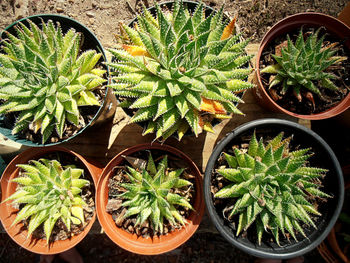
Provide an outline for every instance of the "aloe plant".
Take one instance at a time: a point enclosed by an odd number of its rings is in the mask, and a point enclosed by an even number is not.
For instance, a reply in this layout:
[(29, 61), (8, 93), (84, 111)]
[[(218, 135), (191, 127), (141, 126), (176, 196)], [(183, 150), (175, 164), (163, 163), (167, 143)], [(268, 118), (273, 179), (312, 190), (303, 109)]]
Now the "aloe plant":
[(89, 185), (90, 181), (80, 178), (83, 173), (82, 169), (71, 167), (65, 168), (56, 160), (41, 159), (38, 161), (32, 160), (27, 164), (22, 164), (16, 165), (23, 170), (18, 177), (11, 181), (18, 184), (16, 192), (3, 201), (13, 200), (13, 204), (19, 204), (21, 208), (18, 212), (16, 217), (12, 224), (12, 226), (21, 221), (26, 219), (29, 221), (28, 228), (28, 238), (42, 223), (46, 238), (48, 244), (54, 226), (58, 220), (62, 221), (70, 232), (71, 224), (81, 225), (85, 223), (83, 208), (86, 204), (81, 196), (82, 188)]
[(292, 136), (283, 140), (283, 132), (265, 144), (263, 138), (258, 141), (254, 132), (247, 149), (234, 148), (234, 155), (224, 153), (224, 157), (229, 168), (219, 168), (217, 173), (227, 179), (230, 183), (214, 194), (214, 198), (231, 198), (235, 200), (234, 206), (226, 208), (230, 220), (236, 217), (238, 221), (236, 236), (255, 224), (257, 238), (260, 246), (264, 231), (272, 234), (277, 244), (280, 245), (280, 232), (284, 237), (291, 236), (297, 241), (296, 231), (307, 238), (303, 229), (305, 225), (317, 228), (313, 218), (320, 215), (315, 204), (318, 198), (329, 198), (329, 195), (320, 190), (322, 186), (320, 178), (325, 177), (326, 169), (310, 167), (307, 160), (312, 156), (309, 148), (291, 151), (289, 146)]
[(14, 28), (17, 34), (6, 33), (7, 37), (2, 43), (2, 52), (0, 56), (0, 98), (2, 102), (0, 108), (0, 114), (7, 114), (17, 111), (16, 120), (11, 133), (16, 134), (24, 130), (32, 130), (35, 134), (40, 130), (42, 138), (42, 144), (46, 142), (55, 129), (60, 139), (66, 128), (67, 121), (77, 126), (85, 126), (84, 121), (79, 110), (79, 106), (94, 105), (101, 105), (93, 91), (101, 86), (106, 81), (103, 77), (106, 71), (95, 67), (102, 55), (93, 50), (89, 50), (81, 53), (80, 49), (81, 41), (81, 35), (71, 28), (64, 35), (58, 21), (56, 27), (50, 19), (47, 23), (42, 22), (42, 29), (28, 19), (29, 27), (20, 22)]
[(339, 77), (327, 70), (333, 65), (347, 59), (346, 57), (340, 57), (335, 55), (338, 50), (337, 43), (326, 44), (324, 40), (325, 34), (318, 38), (321, 27), (317, 31), (311, 34), (304, 41), (304, 34), (302, 28), (294, 44), (288, 34), (287, 41), (280, 51), (281, 54), (271, 54), (277, 63), (266, 67), (261, 70), (261, 73), (273, 74), (269, 82), (269, 89), (278, 86), (279, 94), (283, 97), (290, 89), (300, 102), (304, 93), (310, 92), (305, 97), (314, 103), (313, 94), (322, 98), (320, 87), (334, 91), (336, 91), (340, 88), (335, 85), (333, 81)]
[(180, 178), (185, 169), (171, 170), (168, 167), (168, 158), (166, 154), (156, 167), (156, 165), (151, 154), (150, 154), (147, 162), (146, 169), (138, 170), (128, 166), (126, 174), (131, 183), (118, 183), (123, 188), (127, 190), (117, 197), (123, 199), (122, 206), (127, 208), (124, 218), (136, 215), (136, 221), (135, 226), (142, 225), (147, 219), (153, 226), (153, 228), (156, 232), (163, 233), (163, 223), (166, 219), (172, 226), (185, 225), (185, 220), (175, 206), (181, 206), (192, 210), (192, 206), (185, 197), (180, 194), (175, 193), (176, 189), (191, 185), (190, 181)]
[(109, 63), (110, 67), (116, 71), (116, 75), (113, 79), (115, 83), (109, 86), (114, 89), (115, 94), (123, 99), (121, 106), (136, 110), (130, 123), (147, 121), (147, 126), (143, 134), (156, 132), (156, 137), (165, 140), (177, 131), (179, 141), (189, 128), (197, 135), (203, 130), (212, 131), (212, 123), (214, 119), (230, 118), (229, 113), (243, 114), (235, 105), (244, 101), (236, 94), (254, 86), (245, 81), (251, 70), (247, 65), (252, 56), (246, 55), (244, 49), (250, 40), (240, 41), (240, 34), (235, 34), (235, 17), (227, 26), (223, 16), (223, 8), (205, 18), (205, 9), (203, 3), (199, 3), (193, 14), (186, 10), (182, 1), (176, 0), (173, 5), (172, 12), (164, 11), (156, 4), (156, 18), (144, 7), (143, 14), (137, 16), (137, 21), (132, 28), (121, 23), (120, 47), (108, 50), (113, 54), (113, 63)]

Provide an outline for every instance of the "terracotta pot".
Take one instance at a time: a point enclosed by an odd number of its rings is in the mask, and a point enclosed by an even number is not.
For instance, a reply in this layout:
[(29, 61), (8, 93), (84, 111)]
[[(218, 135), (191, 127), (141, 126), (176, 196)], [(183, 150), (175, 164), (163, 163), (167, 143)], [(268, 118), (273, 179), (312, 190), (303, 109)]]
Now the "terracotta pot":
[[(11, 227), (10, 227), (16, 216), (18, 210), (12, 207), (11, 201), (0, 204), (0, 219), (5, 229), (12, 239), (19, 245), (32, 252), (40, 254), (55, 254), (63, 252), (77, 245), (87, 234), (91, 228), (96, 218), (96, 212), (88, 224), (81, 233), (68, 239), (52, 242), (48, 246), (46, 240), (40, 239), (36, 240), (29, 238), (27, 240), (27, 230), (20, 229), (23, 227), (23, 223), (19, 223)], [(36, 148), (32, 148), (27, 150), (20, 154), (11, 161), (5, 170), (0, 181), (1, 185), (2, 201), (14, 193), (16, 189), (16, 183), (9, 183), (9, 181), (18, 176), (19, 170), (16, 166), (18, 164), (23, 164), (28, 162), (29, 160), (38, 159), (47, 154), (53, 152), (64, 152), (78, 158), (88, 170), (93, 180), (94, 185), (97, 184), (99, 173), (100, 175), (102, 169), (96, 167), (88, 162), (80, 155), (70, 150), (61, 147), (53, 146), (54, 147)]]
[[(134, 146), (123, 151), (113, 158), (104, 169), (98, 183), (96, 194), (96, 204), (98, 220), (106, 234), (119, 246), (133, 253), (148, 255), (152, 255), (164, 253), (172, 250), (184, 243), (192, 236), (198, 227), (204, 212), (204, 201), (202, 197), (202, 179), (200, 171), (192, 160), (186, 155), (180, 151), (170, 146), (154, 143), (152, 144), (143, 144)], [(147, 238), (139, 237), (135, 234), (131, 234), (116, 226), (111, 214), (106, 212), (106, 207), (108, 200), (108, 182), (114, 167), (121, 164), (124, 160), (123, 155), (128, 156), (136, 152), (142, 151), (143, 150), (160, 150), (168, 152), (186, 161), (188, 167), (195, 176), (195, 197), (193, 206), (195, 211), (192, 211), (185, 226), (169, 233), (167, 235), (155, 236), (151, 238)]]
[(278, 105), (270, 96), (266, 91), (261, 80), (260, 69), (260, 59), (264, 49), (267, 45), (277, 37), (299, 28), (304, 25), (316, 27), (325, 27), (329, 33), (338, 37), (343, 44), (350, 50), (350, 41), (349, 37), (350, 33), (350, 29), (346, 24), (335, 18), (324, 14), (316, 13), (302, 13), (290, 16), (280, 21), (271, 28), (265, 35), (260, 44), (256, 60), (256, 74), (258, 86), (254, 89), (256, 97), (262, 106), (269, 108), (271, 110), (278, 112), (282, 112), (297, 118), (314, 120), (318, 120), (333, 117), (341, 113), (350, 107), (350, 93), (340, 102), (335, 106), (323, 112), (310, 115), (304, 115), (295, 113), (287, 110)]
[(348, 2), (348, 4), (346, 6), (339, 15), (338, 18), (339, 20), (343, 22), (349, 26), (350, 26), (350, 2)]
[[(344, 263), (350, 262), (350, 259), (344, 254), (342, 249), (340, 247), (337, 239), (335, 227), (334, 229), (333, 227), (330, 233), (327, 237), (327, 243), (323, 242), (324, 243), (323, 247), (318, 247), (318, 249), (323, 258), (328, 262), (332, 263), (333, 262), (327, 259), (329, 258), (335, 258), (336, 256), (341, 259)], [(345, 180), (345, 190), (349, 190), (350, 188), (350, 177), (349, 179), (350, 173), (350, 165), (349, 165), (342, 167), (343, 173)], [(326, 249), (322, 249), (325, 245)], [(329, 243), (329, 248), (328, 246)]]
[(334, 228), (333, 228), (330, 233), (327, 237), (327, 240), (332, 250), (343, 262), (348, 263), (349, 261), (349, 260), (346, 255), (345, 255), (340, 247), (336, 237), (336, 233)]
[(325, 241), (323, 241), (317, 248), (317, 249), (319, 253), (322, 257), (326, 263), (339, 263), (339, 261), (338, 259), (334, 257), (334, 255), (330, 250), (328, 246), (327, 246)]
[(342, 169), (344, 177), (345, 183), (345, 190), (349, 190), (350, 188), (350, 165), (345, 165), (347, 166), (343, 166)]

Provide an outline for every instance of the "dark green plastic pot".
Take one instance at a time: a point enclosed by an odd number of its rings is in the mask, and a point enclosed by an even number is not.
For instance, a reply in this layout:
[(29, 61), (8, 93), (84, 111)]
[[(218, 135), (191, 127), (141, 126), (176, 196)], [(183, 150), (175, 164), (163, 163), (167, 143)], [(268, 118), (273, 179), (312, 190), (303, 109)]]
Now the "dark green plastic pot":
[[(1, 31), (0, 40), (6, 37), (5, 30), (15, 35), (16, 35), (14, 28), (15, 25), (21, 22), (27, 26), (30, 24), (25, 20), (29, 19), (40, 27), (42, 20), (46, 23), (48, 20), (52, 20), (54, 23), (59, 22), (63, 33), (66, 33), (70, 28), (74, 28), (78, 32), (82, 33), (82, 44), (81, 49), (82, 51), (90, 49), (96, 50), (97, 52), (102, 53), (99, 63), (107, 61), (105, 53), (102, 45), (97, 38), (87, 27), (75, 20), (66, 16), (51, 14), (40, 14), (31, 16), (18, 20), (4, 29), (3, 33)], [(90, 126), (103, 120), (109, 117), (114, 113), (115, 107), (114, 98), (112, 98), (111, 90), (106, 87), (106, 94), (102, 104), (93, 118), (86, 126), (81, 129), (74, 135), (66, 139), (53, 143), (48, 142), (44, 144), (33, 142), (17, 135), (13, 135), (11, 134), (13, 123), (9, 123), (6, 119), (4, 115), (0, 115), (0, 133), (12, 140), (24, 145), (34, 147), (47, 146), (51, 146), (63, 143), (77, 136)], [(103, 64), (103, 65), (107, 71), (107, 76), (109, 76), (109, 68)]]
[[(247, 253), (260, 258), (281, 259), (287, 259), (300, 256), (316, 248), (327, 236), (333, 227), (341, 211), (344, 200), (344, 182), (341, 167), (334, 153), (327, 143), (318, 135), (311, 130), (294, 122), (278, 119), (262, 119), (249, 122), (238, 127), (224, 137), (215, 147), (210, 157), (205, 171), (204, 184), (204, 197), (209, 217), (221, 235), (231, 244), (237, 248)], [(309, 160), (317, 161), (318, 167), (325, 168), (329, 170), (323, 180), (323, 191), (334, 197), (329, 198), (326, 203), (320, 204), (320, 210), (322, 214), (316, 221), (317, 229), (304, 229), (308, 239), (300, 238), (298, 243), (291, 239), (290, 242), (280, 239), (281, 247), (266, 239), (266, 232), (263, 236), (263, 241), (260, 247), (253, 239), (254, 229), (249, 229), (246, 237), (236, 236), (235, 232), (226, 220), (222, 216), (222, 211), (217, 211), (214, 205), (213, 198), (211, 191), (211, 185), (212, 175), (217, 161), (225, 149), (241, 143), (243, 138), (250, 138), (255, 131), (258, 139), (262, 136), (265, 138), (269, 137), (273, 138), (283, 131), (286, 138), (293, 135), (292, 143), (303, 148), (307, 148), (312, 147), (311, 151), (316, 154)], [(248, 232), (253, 231), (252, 236)]]
[(0, 155), (0, 179), (2, 175), (2, 174), (6, 167), (6, 164)]

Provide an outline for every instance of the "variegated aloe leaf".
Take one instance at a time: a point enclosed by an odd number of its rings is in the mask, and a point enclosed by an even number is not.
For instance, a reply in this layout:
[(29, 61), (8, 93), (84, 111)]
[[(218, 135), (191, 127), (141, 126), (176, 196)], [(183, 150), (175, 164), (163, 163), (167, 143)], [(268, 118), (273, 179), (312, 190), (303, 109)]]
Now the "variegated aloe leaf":
[(80, 125), (85, 126), (78, 107), (89, 105), (100, 105), (98, 99), (94, 94), (94, 89), (100, 88), (105, 81), (104, 77), (105, 71), (95, 67), (102, 54), (89, 50), (81, 53), (80, 49), (81, 41), (81, 35), (72, 28), (64, 34), (58, 22), (56, 26), (51, 20), (46, 23), (42, 22), (42, 29), (28, 19), (29, 27), (20, 22), (15, 26), (16, 34), (7, 33), (7, 38), (2, 43), (2, 54), (0, 54), (0, 98), (3, 102), (0, 106), (0, 115), (12, 112), (18, 112), (18, 116), (11, 133), (16, 134), (25, 129), (31, 129), (36, 133), (40, 130), (42, 137), (42, 143), (46, 142), (55, 129), (60, 139), (65, 131), (65, 125), (68, 121), (76, 126)]
[(181, 0), (176, 0), (171, 12), (162, 11), (160, 7), (156, 5), (157, 14), (154, 18), (148, 10), (144, 9), (142, 14), (137, 17), (138, 21), (132, 28), (122, 24), (121, 28), (122, 34), (120, 48), (108, 50), (112, 53), (114, 63), (109, 63), (110, 67), (115, 70), (114, 84), (110, 85), (114, 90), (116, 95), (124, 99), (122, 105), (136, 111), (130, 122), (139, 122), (146, 121), (148, 125), (143, 134), (156, 132), (156, 137), (165, 139), (177, 132), (179, 140), (189, 128), (197, 135), (204, 129), (211, 132), (213, 119), (227, 118), (229, 113), (243, 114), (236, 108), (237, 103), (242, 101), (237, 94), (254, 85), (245, 81), (251, 69), (245, 68), (252, 56), (246, 55), (244, 49), (249, 41), (240, 41), (240, 35), (234, 33), (235, 18), (226, 26), (223, 17), (223, 8), (205, 18), (205, 6), (200, 2), (192, 15), (186, 10)]
[(229, 220), (235, 217), (238, 222), (236, 236), (248, 229), (254, 223), (256, 227), (256, 235), (260, 245), (264, 231), (271, 233), (279, 246), (280, 244), (280, 234), (286, 237), (288, 232), (297, 242), (296, 232), (307, 238), (304, 231), (305, 225), (316, 228), (314, 217), (322, 215), (317, 210), (316, 202), (318, 197), (323, 198), (329, 198), (329, 195), (320, 190), (322, 186), (320, 180), (328, 170), (308, 166), (308, 159), (312, 156), (310, 148), (290, 151), (289, 144), (291, 137), (283, 139), (283, 132), (265, 144), (262, 137), (258, 142), (254, 132), (247, 150), (234, 148), (234, 155), (224, 154), (228, 167), (218, 169), (217, 173), (230, 182), (216, 193), (213, 198), (231, 198), (235, 200), (234, 206), (228, 209), (229, 213)]
[(54, 226), (59, 219), (63, 221), (69, 231), (72, 224), (84, 224), (85, 220), (82, 207), (86, 204), (81, 196), (82, 188), (89, 185), (90, 181), (80, 178), (84, 171), (81, 169), (70, 167), (64, 169), (60, 163), (56, 160), (41, 159), (38, 161), (32, 160), (27, 164), (21, 164), (17, 165), (22, 171), (20, 176), (11, 181), (18, 184), (17, 191), (4, 201), (13, 200), (13, 203), (19, 204), (21, 208), (18, 212), (16, 217), (12, 224), (13, 225), (23, 220), (29, 219), (28, 230), (28, 237), (42, 224), (45, 233), (48, 244)]
[(129, 167), (126, 173), (131, 182), (129, 183), (120, 183), (120, 186), (127, 190), (118, 196), (123, 199), (122, 206), (127, 208), (124, 218), (136, 215), (136, 225), (142, 225), (147, 219), (152, 224), (155, 231), (163, 233), (163, 223), (166, 219), (171, 225), (185, 225), (185, 220), (176, 207), (181, 206), (190, 209), (194, 209), (186, 198), (179, 193), (175, 193), (175, 190), (187, 186), (192, 185), (190, 181), (181, 178), (184, 169), (172, 170), (168, 169), (168, 157), (166, 156), (156, 165), (151, 154), (149, 156), (146, 168), (147, 169), (139, 170)]
[(273, 74), (270, 78), (269, 89), (279, 86), (278, 91), (282, 98), (289, 90), (293, 90), (293, 93), (301, 103), (304, 92), (311, 92), (308, 97), (314, 102), (312, 93), (321, 97), (320, 87), (335, 91), (339, 89), (333, 81), (339, 77), (328, 71), (331, 66), (347, 59), (347, 57), (340, 57), (335, 55), (338, 50), (337, 43), (329, 43), (324, 40), (325, 35), (318, 38), (321, 27), (317, 31), (311, 34), (304, 41), (304, 34), (302, 28), (300, 31), (296, 41), (293, 43), (288, 35), (287, 41), (283, 43), (279, 53), (272, 55), (277, 63), (266, 67), (261, 70), (261, 73)]

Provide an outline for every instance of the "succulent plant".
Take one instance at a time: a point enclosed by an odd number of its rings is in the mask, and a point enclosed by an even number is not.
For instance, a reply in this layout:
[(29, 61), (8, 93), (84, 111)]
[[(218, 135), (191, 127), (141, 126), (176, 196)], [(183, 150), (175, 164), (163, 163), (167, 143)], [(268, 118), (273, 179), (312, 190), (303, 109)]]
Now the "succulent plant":
[(203, 130), (212, 131), (212, 119), (230, 118), (227, 113), (243, 114), (236, 108), (236, 103), (244, 101), (236, 94), (254, 86), (245, 80), (251, 71), (249, 67), (245, 68), (252, 56), (246, 55), (244, 49), (249, 41), (240, 41), (240, 34), (234, 34), (235, 17), (226, 27), (223, 17), (223, 8), (205, 18), (204, 3), (199, 3), (193, 14), (186, 10), (182, 1), (176, 0), (173, 5), (172, 12), (163, 10), (156, 4), (157, 15), (155, 19), (145, 7), (142, 15), (138, 16), (133, 28), (122, 24), (121, 28), (122, 34), (119, 38), (121, 43), (119, 48), (108, 50), (112, 53), (115, 63), (109, 63), (110, 67), (115, 70), (116, 75), (113, 79), (116, 83), (110, 85), (115, 91), (116, 95), (124, 99), (120, 106), (136, 110), (136, 112), (129, 122), (138, 122), (147, 121), (147, 126), (143, 134), (156, 132), (156, 137), (165, 139), (177, 132), (179, 141), (190, 127), (196, 136)]
[(280, 96), (274, 96), (276, 100), (280, 99), (291, 89), (300, 103), (302, 100), (302, 91), (307, 94), (304, 96), (314, 104), (313, 93), (321, 97), (320, 87), (335, 91), (339, 89), (332, 81), (338, 77), (329, 71), (329, 67), (348, 58), (335, 56), (338, 49), (336, 47), (337, 43), (326, 44), (324, 40), (325, 35), (318, 38), (320, 27), (316, 32), (312, 33), (304, 41), (304, 34), (302, 28), (300, 31), (296, 41), (293, 43), (287, 34), (287, 41), (283, 42), (276, 50), (276, 54), (271, 54), (277, 63), (266, 67), (261, 70), (261, 73), (267, 73), (272, 74), (269, 81), (269, 87), (270, 93), (275, 93), (273, 87), (278, 86)]
[(232, 198), (236, 201), (233, 206), (225, 208), (230, 221), (234, 216), (238, 217), (238, 224), (236, 228), (236, 236), (246, 230), (254, 223), (256, 227), (256, 234), (260, 246), (264, 230), (272, 233), (277, 244), (280, 245), (280, 232), (287, 237), (292, 236), (297, 242), (296, 231), (307, 238), (303, 229), (304, 224), (317, 228), (312, 217), (321, 215), (314, 204), (317, 198), (327, 198), (331, 196), (320, 190), (321, 184), (320, 177), (324, 176), (328, 170), (309, 166), (307, 161), (312, 155), (309, 148), (290, 151), (289, 144), (292, 137), (283, 139), (283, 132), (265, 144), (262, 137), (258, 142), (254, 133), (247, 149), (234, 148), (234, 156), (224, 153), (225, 160), (230, 168), (220, 168), (216, 172), (231, 182), (215, 193), (214, 198)]
[(42, 143), (46, 142), (55, 129), (60, 139), (65, 131), (65, 125), (68, 121), (76, 126), (85, 124), (78, 107), (89, 105), (100, 105), (98, 99), (94, 94), (93, 90), (100, 87), (105, 81), (103, 76), (106, 71), (95, 67), (102, 54), (90, 49), (80, 54), (81, 35), (72, 28), (64, 35), (58, 22), (56, 26), (50, 19), (47, 23), (42, 22), (42, 30), (32, 20), (27, 20), (31, 28), (29, 28), (20, 22), (15, 26), (16, 36), (6, 31), (7, 37), (2, 43), (2, 54), (0, 54), (0, 98), (2, 102), (0, 108), (0, 114), (18, 112), (12, 133), (16, 134), (25, 129), (30, 129), (36, 133), (40, 130), (42, 137)]
[(153, 230), (163, 233), (163, 223), (165, 218), (171, 225), (175, 226), (179, 224), (183, 225), (185, 224), (185, 220), (181, 214), (177, 210), (176, 206), (182, 206), (189, 209), (193, 209), (191, 205), (185, 197), (180, 194), (176, 194), (174, 190), (191, 185), (190, 181), (180, 178), (181, 175), (185, 169), (169, 170), (167, 162), (168, 162), (168, 158), (166, 154), (156, 167), (156, 165), (151, 154), (149, 156), (146, 168), (140, 171), (130, 167), (127, 167), (128, 171), (126, 173), (131, 183), (120, 183), (120, 186), (126, 189), (126, 191), (118, 196), (123, 199), (122, 206), (128, 208), (124, 216), (125, 219), (136, 214), (136, 221), (135, 226), (144, 224), (143, 223), (148, 219), (153, 226)]
[(28, 238), (43, 222), (43, 227), (48, 244), (53, 227), (59, 218), (66, 226), (69, 232), (72, 224), (84, 224), (85, 222), (83, 211), (83, 206), (86, 205), (80, 194), (83, 187), (88, 186), (91, 182), (80, 178), (84, 171), (80, 169), (71, 166), (67, 168), (62, 167), (59, 161), (55, 160), (40, 159), (40, 161), (32, 160), (27, 164), (22, 164), (16, 165), (23, 170), (18, 177), (11, 181), (18, 184), (16, 192), (4, 201), (13, 200), (13, 204), (19, 204), (21, 208), (12, 224), (12, 226), (21, 221), (29, 218), (28, 231)]

